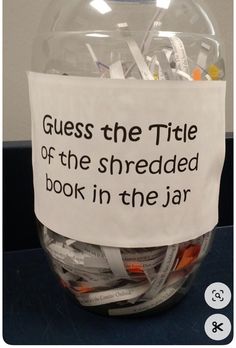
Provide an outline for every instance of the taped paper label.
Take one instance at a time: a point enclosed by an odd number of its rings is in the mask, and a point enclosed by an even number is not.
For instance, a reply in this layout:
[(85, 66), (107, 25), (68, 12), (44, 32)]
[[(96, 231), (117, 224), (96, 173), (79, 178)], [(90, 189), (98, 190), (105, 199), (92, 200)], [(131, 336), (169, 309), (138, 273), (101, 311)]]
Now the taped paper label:
[(221, 174), (225, 155), (225, 82), (218, 81), (212, 82), (117, 80), (76, 77), (33, 73), (29, 73), (29, 82), (32, 122), (33, 167), (34, 175), (35, 211), (37, 218), (50, 229), (68, 238), (82, 242), (115, 247), (151, 247), (175, 244), (196, 238), (213, 229), (218, 221), (218, 200)]

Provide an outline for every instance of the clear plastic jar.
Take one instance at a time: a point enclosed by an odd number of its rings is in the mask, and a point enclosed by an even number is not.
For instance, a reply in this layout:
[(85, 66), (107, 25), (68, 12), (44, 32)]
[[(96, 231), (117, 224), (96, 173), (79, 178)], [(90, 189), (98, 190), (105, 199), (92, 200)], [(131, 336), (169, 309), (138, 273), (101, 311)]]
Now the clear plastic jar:
[[(196, 81), (203, 80), (223, 80), (225, 75), (222, 47), (215, 23), (200, 0), (139, 0), (135, 1), (97, 0), (55, 0), (45, 12), (38, 35), (34, 44), (32, 70), (40, 73), (106, 78), (114, 78), (111, 66), (118, 61), (120, 62), (119, 70), (121, 75), (117, 78), (152, 79), (159, 83), (163, 80)], [(54, 270), (65, 288), (84, 306), (91, 310), (110, 315), (141, 315), (166, 309), (183, 297), (188, 290), (199, 266), (210, 248), (213, 233), (208, 231), (201, 237), (175, 246), (132, 249), (125, 248), (119, 249), (128, 277), (118, 277), (110, 267), (103, 246), (86, 244), (78, 240), (71, 240), (50, 230), (39, 222), (39, 228), (41, 242), (49, 257)], [(148, 76), (140, 67), (140, 54), (142, 63), (148, 68)], [(87, 297), (94, 300), (94, 305), (87, 305)], [(175, 257), (170, 256), (175, 247)], [(88, 262), (83, 264), (85, 257)]]

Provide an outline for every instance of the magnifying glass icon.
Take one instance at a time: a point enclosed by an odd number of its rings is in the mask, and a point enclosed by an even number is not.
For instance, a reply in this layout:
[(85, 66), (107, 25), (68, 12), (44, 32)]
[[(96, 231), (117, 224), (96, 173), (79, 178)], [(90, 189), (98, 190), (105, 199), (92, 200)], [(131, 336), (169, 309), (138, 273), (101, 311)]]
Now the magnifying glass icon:
[(220, 293), (216, 293), (215, 296), (216, 298), (221, 299)]

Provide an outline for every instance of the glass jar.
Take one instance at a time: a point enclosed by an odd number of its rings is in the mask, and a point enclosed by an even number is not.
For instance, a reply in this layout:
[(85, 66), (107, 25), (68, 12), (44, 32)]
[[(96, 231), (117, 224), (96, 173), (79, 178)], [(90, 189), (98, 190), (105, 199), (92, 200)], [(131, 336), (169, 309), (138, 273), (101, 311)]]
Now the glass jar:
[[(214, 20), (201, 0), (117, 0), (55, 0), (46, 10), (41, 23), (38, 35), (34, 43), (33, 52), (32, 70), (41, 73), (79, 76), (99, 78), (150, 79), (159, 83), (163, 80), (193, 81), (206, 80), (224, 80), (225, 74), (222, 46)], [(115, 270), (110, 268), (106, 247), (84, 243), (78, 240), (71, 240), (50, 230), (39, 222), (40, 240), (61, 283), (78, 302), (90, 310), (109, 315), (141, 315), (166, 309), (181, 299), (189, 289), (199, 267), (209, 250), (214, 232), (205, 231), (204, 235), (194, 240), (186, 241), (177, 245), (148, 248), (121, 248), (119, 251), (127, 277), (118, 276)]]

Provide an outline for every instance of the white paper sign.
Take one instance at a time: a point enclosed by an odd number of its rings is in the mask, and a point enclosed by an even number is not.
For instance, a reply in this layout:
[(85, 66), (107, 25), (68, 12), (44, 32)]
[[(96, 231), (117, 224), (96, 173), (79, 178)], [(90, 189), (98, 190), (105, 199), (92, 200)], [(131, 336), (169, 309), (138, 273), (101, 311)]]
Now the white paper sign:
[(32, 132), (35, 211), (37, 218), (50, 229), (64, 236), (84, 242), (107, 246), (124, 247), (149, 247), (174, 244), (195, 238), (213, 229), (218, 221), (218, 201), (220, 181), (225, 152), (225, 82), (144, 81), (140, 80), (117, 80), (62, 76), (33, 73), (29, 73), (29, 84), (32, 121)]

